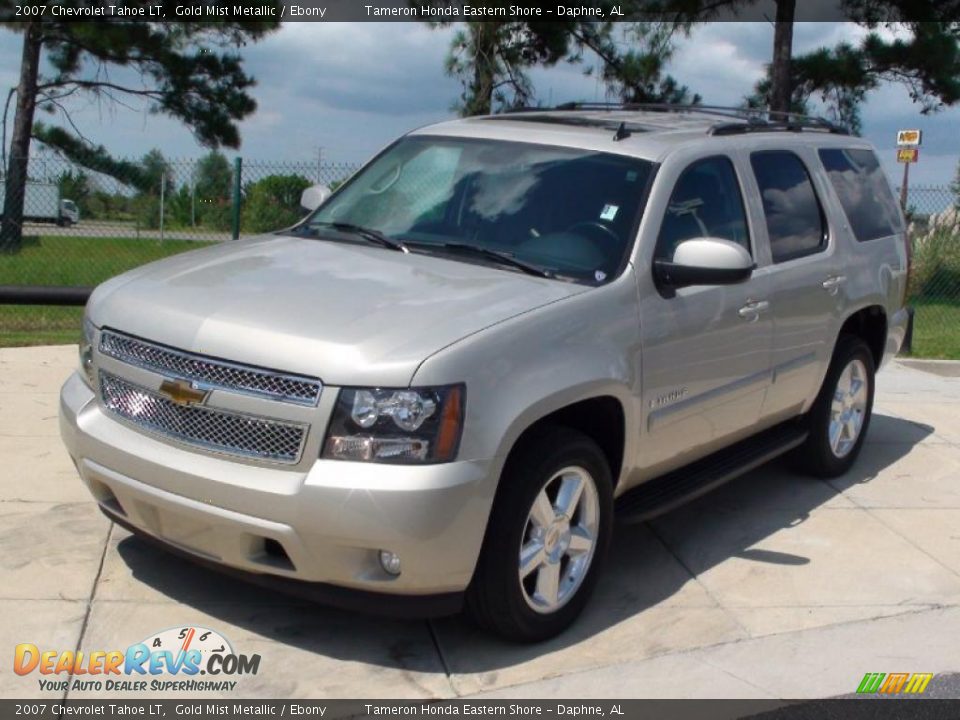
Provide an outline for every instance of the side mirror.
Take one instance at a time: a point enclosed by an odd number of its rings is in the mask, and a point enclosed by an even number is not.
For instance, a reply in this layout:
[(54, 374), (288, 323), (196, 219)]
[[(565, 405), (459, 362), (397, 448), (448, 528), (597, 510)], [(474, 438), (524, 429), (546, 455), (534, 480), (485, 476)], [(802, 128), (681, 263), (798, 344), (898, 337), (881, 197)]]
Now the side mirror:
[(314, 185), (304, 190), (301, 196), (300, 203), (302, 207), (309, 211), (312, 211), (319, 207), (331, 194), (330, 188), (325, 185)]
[(738, 244), (730, 241), (717, 238), (701, 238), (683, 241), (677, 246), (672, 261), (659, 259), (654, 261), (654, 277), (660, 285), (671, 288), (677, 288), (695, 285), (720, 285), (740, 283), (748, 279), (756, 267), (748, 251)]

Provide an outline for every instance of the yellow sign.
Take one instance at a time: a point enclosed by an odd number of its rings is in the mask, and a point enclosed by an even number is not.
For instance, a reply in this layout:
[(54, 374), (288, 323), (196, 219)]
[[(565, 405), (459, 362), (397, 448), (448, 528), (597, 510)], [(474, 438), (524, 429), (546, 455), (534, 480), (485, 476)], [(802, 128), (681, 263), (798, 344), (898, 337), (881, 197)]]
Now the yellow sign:
[(900, 146), (909, 146), (916, 147), (921, 144), (922, 134), (919, 129), (909, 129), (905, 130), (899, 130), (897, 134), (897, 144)]
[(906, 147), (897, 149), (897, 163), (917, 163), (919, 156), (919, 149), (915, 147)]

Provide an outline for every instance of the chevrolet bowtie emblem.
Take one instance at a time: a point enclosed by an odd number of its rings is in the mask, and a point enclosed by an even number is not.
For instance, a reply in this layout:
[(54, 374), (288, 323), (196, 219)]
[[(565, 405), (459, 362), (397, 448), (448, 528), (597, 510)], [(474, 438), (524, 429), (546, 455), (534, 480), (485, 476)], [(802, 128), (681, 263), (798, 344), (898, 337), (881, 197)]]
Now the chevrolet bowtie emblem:
[(180, 379), (174, 380), (165, 380), (160, 384), (159, 392), (173, 402), (180, 405), (202, 404), (207, 398), (209, 391), (196, 388), (188, 381)]

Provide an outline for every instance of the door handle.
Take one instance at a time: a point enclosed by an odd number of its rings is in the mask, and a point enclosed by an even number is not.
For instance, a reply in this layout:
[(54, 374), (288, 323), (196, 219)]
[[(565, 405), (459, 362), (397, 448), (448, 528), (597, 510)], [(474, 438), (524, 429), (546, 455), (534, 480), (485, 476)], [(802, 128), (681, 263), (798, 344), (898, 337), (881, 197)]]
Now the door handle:
[(831, 295), (836, 295), (842, 285), (847, 282), (847, 277), (844, 275), (838, 275), (834, 276), (830, 276), (822, 282), (822, 287)]
[(741, 318), (752, 322), (757, 320), (760, 314), (768, 310), (770, 306), (769, 301), (753, 301), (749, 302), (738, 310), (738, 314)]

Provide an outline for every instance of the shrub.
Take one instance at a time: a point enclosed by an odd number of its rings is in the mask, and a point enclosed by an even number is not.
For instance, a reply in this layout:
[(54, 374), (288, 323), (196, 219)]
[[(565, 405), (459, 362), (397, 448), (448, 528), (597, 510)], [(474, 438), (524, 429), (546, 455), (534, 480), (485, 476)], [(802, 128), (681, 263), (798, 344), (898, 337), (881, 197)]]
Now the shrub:
[(158, 196), (144, 194), (136, 197), (133, 201), (133, 205), (136, 222), (140, 228), (147, 229), (155, 229), (159, 228), (160, 210), (160, 201)]
[(311, 181), (299, 175), (270, 175), (247, 186), (243, 212), (243, 228), (245, 232), (258, 233), (281, 229), (297, 222), (306, 213), (300, 206), (300, 197), (303, 191), (312, 185)]
[(911, 225), (910, 234), (913, 250), (913, 260), (911, 281), (912, 297), (920, 299), (943, 299), (960, 300), (960, 213), (954, 207), (943, 212), (931, 216), (925, 229), (920, 230)]

